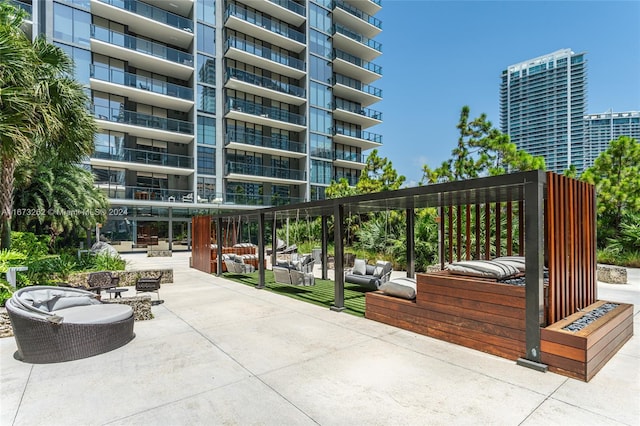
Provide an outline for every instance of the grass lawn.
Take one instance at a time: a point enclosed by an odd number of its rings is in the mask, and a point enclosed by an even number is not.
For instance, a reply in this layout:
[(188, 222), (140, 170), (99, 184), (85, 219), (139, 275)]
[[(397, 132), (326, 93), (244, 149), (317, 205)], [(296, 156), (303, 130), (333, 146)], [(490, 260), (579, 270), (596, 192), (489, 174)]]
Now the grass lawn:
[[(324, 280), (316, 278), (314, 286), (300, 286), (280, 284), (275, 283), (272, 270), (265, 270), (265, 281), (266, 289), (273, 292), (303, 301), (330, 308), (334, 303), (334, 281), (328, 280)], [(365, 293), (366, 289), (349, 283), (345, 283), (344, 297), (345, 299), (345, 312), (357, 316), (364, 317), (365, 309)], [(258, 272), (245, 275), (241, 275), (229, 273), (224, 273), (223, 276), (228, 279), (247, 285), (255, 287), (258, 283)]]

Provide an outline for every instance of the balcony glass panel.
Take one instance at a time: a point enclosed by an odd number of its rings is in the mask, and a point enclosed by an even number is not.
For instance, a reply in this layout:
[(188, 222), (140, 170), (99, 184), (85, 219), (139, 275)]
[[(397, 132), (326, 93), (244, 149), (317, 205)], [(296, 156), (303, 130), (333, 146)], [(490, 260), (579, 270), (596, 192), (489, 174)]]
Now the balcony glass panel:
[(239, 129), (229, 129), (225, 137), (226, 144), (233, 142), (262, 147), (285, 150), (287, 151), (294, 152), (305, 153), (306, 149), (306, 144), (299, 142), (289, 140), (285, 137), (269, 137)]
[(304, 116), (276, 108), (263, 106), (248, 101), (232, 98), (227, 100), (227, 112), (232, 110), (260, 116), (267, 118), (304, 126), (306, 121)]
[(94, 116), (99, 119), (133, 125), (187, 134), (193, 134), (193, 123), (174, 119), (163, 118), (159, 117), (118, 108), (111, 108), (98, 106), (94, 106), (93, 109)]
[(102, 152), (97, 151), (92, 154), (92, 158), (135, 163), (142, 164), (157, 165), (184, 168), (193, 168), (193, 158), (188, 156), (179, 155), (143, 150), (125, 148), (118, 153)]
[(300, 197), (288, 197), (277, 194), (271, 195), (261, 195), (229, 192), (225, 196), (225, 204), (255, 205), (264, 206), (275, 206), (299, 203), (304, 201), (304, 199)]
[(287, 9), (302, 16), (306, 16), (306, 14), (305, 7), (291, 0), (268, 0), (271, 1), (271, 2)]
[(335, 48), (331, 59), (341, 59), (360, 67), (361, 67), (377, 74), (382, 75), (382, 67), (378, 65), (364, 60), (360, 58)]
[(193, 66), (193, 55), (187, 53), (179, 50), (168, 47), (164, 45), (110, 30), (96, 25), (91, 25), (91, 37), (104, 42), (129, 49), (156, 57), (188, 66)]
[(286, 168), (281, 168), (236, 162), (226, 162), (226, 174), (232, 174), (231, 173), (274, 178), (297, 180), (305, 180), (305, 171), (293, 170)]
[(360, 130), (352, 130), (344, 128), (334, 129), (334, 134), (344, 135), (347, 136), (370, 141), (375, 143), (382, 144), (382, 135)]
[(382, 53), (382, 44), (374, 40), (370, 39), (351, 30), (341, 25), (337, 24), (333, 28), (334, 33), (339, 33), (348, 37), (356, 41), (374, 49)]
[(382, 112), (378, 111), (368, 108), (363, 108), (358, 105), (357, 104), (339, 99), (337, 99), (334, 105), (335, 108), (347, 111), (365, 116), (374, 119), (378, 120), (382, 120)]
[(234, 37), (230, 37), (226, 42), (225, 51), (232, 47), (246, 52), (284, 65), (304, 71), (305, 71), (305, 64), (303, 61), (296, 58), (278, 53), (266, 47), (255, 44), (251, 42)]
[(352, 6), (341, 1), (334, 1), (334, 6), (346, 11), (352, 15), (357, 17), (382, 30), (382, 22), (378, 19), (369, 15), (358, 9)]
[(139, 1), (125, 0), (98, 0), (102, 2), (118, 8), (132, 12), (136, 14), (173, 27), (193, 33), (193, 21), (189, 19)]
[(303, 88), (276, 80), (260, 76), (241, 70), (233, 68), (227, 68), (225, 81), (231, 78), (234, 78), (244, 82), (266, 88), (299, 97), (305, 97), (305, 91)]
[(364, 155), (352, 152), (340, 151), (336, 151), (334, 154), (334, 160), (340, 160), (353, 162), (360, 163), (364, 163), (365, 161), (365, 157)]
[(186, 87), (177, 85), (163, 81), (145, 77), (104, 66), (92, 64), (90, 67), (90, 74), (91, 78), (136, 88), (160, 94), (178, 98), (193, 101), (193, 89)]
[(364, 84), (359, 81), (339, 74), (335, 74), (335, 83), (344, 85), (363, 92), (368, 93), (374, 96), (378, 97), (382, 97), (382, 90), (378, 88), (368, 85)]
[(275, 21), (263, 15), (250, 11), (235, 4), (230, 4), (227, 8), (225, 18), (226, 19), (232, 16), (250, 23), (268, 30), (272, 32), (304, 44), (306, 39), (304, 34), (291, 28), (287, 24), (277, 21)]

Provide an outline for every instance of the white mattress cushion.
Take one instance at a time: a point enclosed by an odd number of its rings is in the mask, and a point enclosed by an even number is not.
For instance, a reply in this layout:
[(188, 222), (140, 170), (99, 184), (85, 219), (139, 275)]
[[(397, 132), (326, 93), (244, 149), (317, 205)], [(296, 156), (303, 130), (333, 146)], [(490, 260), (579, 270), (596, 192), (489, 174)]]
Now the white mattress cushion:
[(509, 264), (490, 260), (469, 260), (452, 263), (446, 266), (446, 270), (453, 274), (486, 278), (501, 279), (516, 275), (520, 272), (516, 267)]
[(103, 304), (95, 305), (77, 306), (58, 310), (53, 313), (63, 318), (63, 323), (84, 324), (106, 324), (121, 321), (127, 319), (134, 313), (130, 306), (122, 304), (111, 304), (105, 303)]
[(523, 256), (504, 256), (493, 259), (493, 261), (497, 261), (503, 263), (505, 263), (511, 265), (515, 267), (521, 272), (525, 272), (525, 257)]
[(415, 299), (416, 295), (416, 283), (415, 279), (409, 278), (401, 277), (399, 278), (395, 278), (382, 284), (379, 288), (385, 294), (410, 300)]

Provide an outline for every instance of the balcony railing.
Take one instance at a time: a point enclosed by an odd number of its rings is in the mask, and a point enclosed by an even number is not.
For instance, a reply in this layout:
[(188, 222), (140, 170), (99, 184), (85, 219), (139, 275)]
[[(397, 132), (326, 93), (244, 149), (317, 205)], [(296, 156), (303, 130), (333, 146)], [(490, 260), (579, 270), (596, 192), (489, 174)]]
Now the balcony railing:
[(193, 157), (173, 154), (163, 153), (151, 151), (124, 148), (121, 152), (116, 153), (112, 152), (108, 152), (96, 151), (92, 154), (92, 158), (135, 163), (140, 164), (154, 165), (183, 168), (193, 168)]
[(254, 74), (241, 70), (233, 68), (227, 68), (225, 81), (231, 78), (234, 78), (247, 83), (284, 93), (299, 97), (305, 97), (305, 89), (297, 86)]
[(193, 202), (193, 191), (189, 190), (157, 188), (142, 186), (126, 186), (113, 183), (104, 183), (96, 182), (96, 186), (106, 194), (108, 198), (114, 199), (137, 200), (162, 201), (169, 202)]
[(333, 179), (334, 181), (339, 182), (342, 178), (346, 179), (349, 185), (352, 186), (356, 186), (358, 179), (357, 177), (349, 176), (334, 176)]
[(382, 30), (382, 22), (378, 19), (369, 15), (358, 9), (352, 6), (341, 1), (334, 1), (334, 8), (337, 7), (344, 10), (352, 15), (357, 17)]
[(286, 168), (279, 168), (260, 165), (256, 165), (230, 161), (226, 163), (226, 175), (234, 173), (239, 174), (263, 177), (293, 180), (297, 180), (300, 181), (305, 180), (305, 171), (297, 170), (293, 170)]
[(306, 17), (306, 10), (304, 6), (297, 3), (291, 0), (268, 0), (273, 3), (285, 8), (293, 12)]
[(382, 120), (382, 112), (378, 111), (368, 108), (362, 108), (347, 102), (342, 101), (338, 101), (332, 105), (334, 109), (339, 109), (351, 112), (357, 114), (365, 116), (377, 120)]
[(336, 151), (333, 156), (334, 161), (335, 160), (339, 160), (360, 163), (364, 163), (365, 161), (365, 157), (364, 155), (355, 153), (347, 152)]
[(304, 34), (289, 27), (284, 23), (277, 22), (263, 15), (250, 11), (235, 4), (229, 4), (225, 13), (225, 19), (226, 19), (232, 16), (255, 25), (303, 44), (305, 43), (306, 38)]
[(349, 130), (341, 128), (333, 128), (333, 135), (342, 135), (359, 139), (365, 140), (376, 143), (382, 144), (382, 135), (360, 130)]
[(382, 90), (378, 88), (365, 84), (357, 80), (344, 76), (340, 74), (334, 74), (334, 84), (341, 84), (352, 88), (372, 95), (378, 97), (382, 97)]
[(95, 39), (114, 45), (177, 63), (189, 66), (193, 66), (193, 55), (164, 45), (114, 31), (101, 27), (95, 25), (91, 25), (91, 37)]
[(303, 202), (305, 200), (300, 197), (291, 197), (274, 194), (275, 195), (260, 195), (236, 193), (226, 193), (225, 204), (253, 205), (266, 206), (276, 206), (292, 204)]
[(334, 49), (332, 54), (331, 59), (341, 59), (348, 62), (377, 74), (382, 75), (382, 67), (378, 65), (364, 60), (360, 58), (353, 55), (347, 53), (338, 49)]
[(146, 114), (126, 110), (119, 108), (111, 108), (99, 106), (93, 106), (92, 110), (96, 118), (103, 120), (156, 129), (187, 134), (193, 134), (193, 123), (175, 119), (164, 118)]
[(248, 41), (237, 38), (232, 36), (228, 38), (226, 42), (225, 51), (231, 48), (235, 48), (257, 56), (303, 71), (305, 71), (305, 65), (304, 61), (298, 59), (287, 55), (283, 55), (263, 46), (258, 45)]
[(163, 81), (141, 76), (105, 66), (92, 64), (90, 67), (90, 74), (91, 78), (136, 88), (164, 95), (175, 97), (182, 99), (193, 101), (193, 91), (190, 87), (181, 86)]
[(306, 123), (305, 117), (301, 115), (289, 112), (288, 111), (272, 107), (268, 107), (260, 105), (247, 101), (233, 98), (229, 98), (227, 101), (227, 112), (232, 111), (236, 111), (259, 116), (266, 118), (287, 122), (293, 124), (304, 126)]
[(9, 0), (9, 4), (13, 6), (18, 9), (24, 10), (26, 12), (28, 16), (28, 20), (32, 20), (32, 5), (23, 2), (18, 0)]
[(173, 27), (189, 32), (193, 33), (193, 21), (189, 19), (139, 1), (131, 0), (126, 1), (120, 0), (99, 0), (99, 1), (110, 5), (120, 9), (132, 12), (136, 14)]
[(346, 36), (377, 51), (382, 52), (382, 44), (374, 40), (368, 38), (341, 25), (337, 24), (333, 26), (333, 34), (338, 33)]
[(273, 137), (269, 137), (254, 133), (250, 133), (240, 129), (229, 129), (225, 137), (225, 143), (228, 144), (233, 142), (262, 147), (276, 149), (284, 150), (292, 152), (305, 153), (306, 151), (306, 144), (299, 142), (293, 141), (283, 138)]

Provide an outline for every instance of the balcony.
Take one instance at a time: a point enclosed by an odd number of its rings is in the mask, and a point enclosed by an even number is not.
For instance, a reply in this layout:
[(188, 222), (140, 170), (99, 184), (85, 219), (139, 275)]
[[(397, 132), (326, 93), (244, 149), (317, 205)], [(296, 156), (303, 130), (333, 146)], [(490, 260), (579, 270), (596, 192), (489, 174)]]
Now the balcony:
[(247, 72), (245, 71), (233, 68), (227, 68), (225, 76), (225, 87), (236, 90), (295, 105), (303, 105), (306, 101), (304, 88)]
[(353, 130), (353, 131), (342, 129), (333, 129), (333, 138), (334, 142), (352, 146), (360, 147), (362, 150), (366, 150), (378, 147), (382, 145), (382, 135), (360, 130)]
[(337, 24), (333, 26), (332, 36), (333, 34), (333, 46), (338, 49), (344, 50), (366, 61), (370, 61), (376, 58), (382, 54), (382, 47), (381, 43), (363, 36), (341, 25)]
[[(379, 34), (382, 30), (382, 22), (378, 19), (366, 13), (357, 7), (340, 0), (333, 1), (333, 10), (334, 22), (340, 24), (344, 25), (369, 38), (372, 38)], [(361, 2), (357, 2), (359, 7)]]
[(91, 10), (94, 15), (101, 16), (126, 25), (140, 35), (188, 49), (193, 40), (193, 20), (167, 11), (140, 1), (132, 0), (125, 1), (121, 0), (91, 0)]
[(93, 52), (117, 58), (128, 62), (131, 67), (152, 70), (160, 74), (170, 75), (183, 80), (187, 80), (193, 75), (193, 55), (164, 45), (103, 28), (95, 25), (91, 25), (91, 48)]
[(235, 0), (239, 3), (245, 4), (261, 12), (285, 22), (289, 23), (297, 27), (304, 23), (306, 19), (306, 7), (291, 0)]
[(363, 12), (369, 15), (374, 15), (379, 12), (382, 8), (381, 4), (381, 0), (344, 0), (344, 3), (348, 4), (354, 7), (359, 9)]
[(193, 91), (190, 87), (181, 86), (159, 80), (146, 77), (101, 65), (90, 64), (91, 89), (97, 90), (126, 97), (130, 100), (140, 103), (186, 112), (193, 108)]
[(232, 36), (227, 39), (225, 43), (225, 57), (233, 59), (289, 77), (300, 79), (306, 75), (306, 69), (304, 61), (293, 57), (281, 54), (263, 46)]
[(271, 195), (263, 195), (247, 194), (228, 192), (225, 197), (225, 204), (251, 205), (262, 206), (275, 206), (286, 205), (304, 202), (305, 200), (300, 197), (287, 197), (275, 194)]
[(240, 99), (228, 98), (226, 105), (226, 118), (235, 119), (287, 130), (298, 132), (306, 130), (306, 121), (304, 116), (286, 111), (278, 108), (264, 106)]
[(363, 128), (367, 128), (382, 123), (382, 112), (367, 108), (362, 108), (349, 102), (341, 101), (339, 100), (333, 105), (334, 111), (333, 115), (335, 119), (360, 125)]
[(334, 181), (338, 182), (342, 179), (346, 179), (350, 187), (351, 186), (356, 186), (357, 182), (358, 182), (358, 178), (353, 176), (334, 176), (333, 179)]
[[(145, 204), (151, 201), (157, 202), (178, 203), (193, 203), (193, 190), (176, 189), (156, 188), (141, 186), (126, 186), (113, 183), (103, 183), (97, 182), (96, 185), (110, 200), (135, 200), (141, 202), (138, 204)], [(192, 196), (189, 198), (189, 193)]]
[(226, 163), (225, 174), (227, 178), (235, 180), (261, 182), (267, 182), (285, 184), (302, 184), (306, 183), (306, 175), (305, 171), (299, 170), (292, 170), (288, 168), (279, 168), (267, 166), (249, 164), (230, 161)]
[(334, 96), (346, 99), (360, 104), (365, 107), (382, 100), (382, 90), (378, 88), (365, 84), (360, 81), (339, 74), (335, 74), (333, 82), (333, 90)]
[(297, 53), (304, 51), (306, 40), (305, 34), (291, 28), (286, 24), (275, 21), (266, 16), (250, 11), (235, 4), (228, 4), (225, 14), (225, 26), (269, 43)]
[(193, 141), (193, 123), (179, 120), (160, 117), (126, 110), (119, 108), (111, 108), (99, 106), (93, 106), (93, 112), (98, 122), (98, 126), (103, 129), (109, 130), (120, 131), (134, 136), (167, 141), (178, 143), (189, 143)]
[(254, 133), (250, 133), (240, 129), (238, 130), (230, 129), (225, 136), (225, 144), (226, 148), (247, 151), (256, 152), (279, 156), (295, 158), (301, 158), (306, 156), (306, 144), (301, 142), (291, 141), (285, 138), (279, 137), (269, 137)]
[[(90, 164), (98, 166), (109, 166), (114, 167), (113, 162), (135, 164), (135, 167), (127, 167), (127, 168), (149, 172), (157, 172), (178, 175), (187, 175), (193, 173), (193, 157), (142, 150), (125, 148), (119, 153), (96, 151), (91, 155)], [(121, 165), (126, 167), (127, 164)]]
[(361, 154), (352, 153), (350, 152), (336, 151), (333, 156), (334, 162), (334, 166), (339, 167), (355, 169), (362, 170), (365, 166), (365, 156)]
[(338, 49), (334, 49), (331, 58), (333, 61), (333, 68), (334, 72), (339, 73), (368, 84), (382, 77), (382, 68), (378, 65), (364, 60), (360, 58)]

